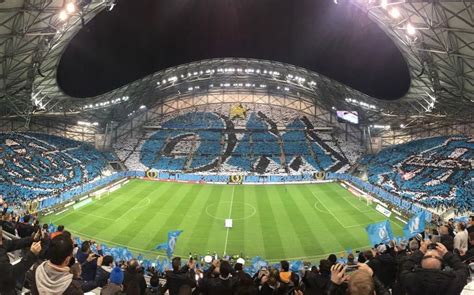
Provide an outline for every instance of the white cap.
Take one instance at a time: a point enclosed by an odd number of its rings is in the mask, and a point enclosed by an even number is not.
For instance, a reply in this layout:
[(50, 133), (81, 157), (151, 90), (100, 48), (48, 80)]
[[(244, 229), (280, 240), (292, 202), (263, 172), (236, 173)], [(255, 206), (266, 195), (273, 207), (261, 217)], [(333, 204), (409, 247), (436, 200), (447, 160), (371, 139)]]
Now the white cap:
[(204, 256), (204, 259), (205, 263), (211, 263), (212, 261), (212, 256), (208, 255)]
[(242, 258), (238, 258), (237, 261), (237, 263), (239, 263), (243, 265), (245, 264), (245, 260)]

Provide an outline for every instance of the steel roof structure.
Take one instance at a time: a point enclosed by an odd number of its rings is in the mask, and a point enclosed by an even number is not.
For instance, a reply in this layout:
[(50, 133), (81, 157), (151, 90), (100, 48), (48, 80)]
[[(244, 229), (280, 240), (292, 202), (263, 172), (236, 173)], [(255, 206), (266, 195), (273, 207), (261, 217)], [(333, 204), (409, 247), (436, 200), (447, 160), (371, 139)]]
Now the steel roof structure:
[(61, 56), (74, 35), (90, 20), (100, 12), (113, 4), (111, 0), (83, 0), (77, 2), (77, 10), (63, 20), (60, 15), (66, 2), (61, 0), (10, 0), (0, 2), (0, 76), (0, 118), (24, 118), (27, 124), (33, 117), (78, 117), (98, 121), (121, 121), (142, 105), (150, 106), (169, 96), (191, 91), (198, 92), (221, 91), (241, 89), (247, 91), (266, 91), (292, 97), (306, 97), (322, 107), (349, 110), (358, 110), (363, 115), (362, 122), (366, 124), (403, 124), (407, 126), (430, 122), (445, 122), (474, 121), (474, 5), (473, 1), (451, 0), (423, 1), (411, 0), (394, 2), (387, 0), (339, 0), (337, 5), (355, 5), (354, 9), (362, 9), (391, 37), (402, 53), (410, 69), (411, 85), (407, 95), (395, 101), (384, 101), (371, 97), (333, 80), (305, 69), (277, 62), (234, 58), (199, 61), (161, 71), (99, 96), (79, 99), (66, 95), (60, 88), (56, 80), (57, 69)]

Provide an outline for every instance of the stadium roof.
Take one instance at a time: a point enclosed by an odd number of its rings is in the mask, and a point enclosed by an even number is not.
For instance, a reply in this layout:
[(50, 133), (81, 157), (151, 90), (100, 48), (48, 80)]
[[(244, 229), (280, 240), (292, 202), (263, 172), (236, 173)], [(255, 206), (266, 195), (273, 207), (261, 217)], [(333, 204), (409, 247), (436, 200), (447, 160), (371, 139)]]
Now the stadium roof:
[[(183, 91), (209, 91), (208, 87), (231, 83), (233, 87), (246, 89), (246, 84), (265, 85), (273, 91), (281, 91), (283, 95), (309, 95), (319, 104), (340, 109), (361, 109), (366, 123), (409, 124), (416, 121), (472, 121), (474, 105), (474, 39), (473, 2), (455, 0), (394, 2), (383, 0), (353, 0), (339, 1), (339, 5), (355, 5), (364, 10), (395, 41), (410, 67), (411, 85), (407, 95), (395, 101), (383, 101), (368, 96), (318, 74), (286, 64), (246, 59), (225, 59), (202, 61), (161, 71), (102, 95), (85, 99), (76, 99), (64, 94), (58, 86), (56, 77), (59, 60), (67, 45), (76, 33), (99, 12), (111, 5), (112, 1), (86, 0), (80, 1), (79, 13), (60, 15), (60, 11), (64, 10), (64, 1), (37, 0), (27, 1), (16, 0), (0, 2), (0, 39), (2, 43), (0, 54), (2, 58), (0, 90), (0, 117), (21, 117), (28, 121), (33, 116), (71, 115), (92, 116), (106, 120), (121, 120), (143, 104), (147, 105), (163, 97)], [(280, 75), (268, 75), (269, 70)]]

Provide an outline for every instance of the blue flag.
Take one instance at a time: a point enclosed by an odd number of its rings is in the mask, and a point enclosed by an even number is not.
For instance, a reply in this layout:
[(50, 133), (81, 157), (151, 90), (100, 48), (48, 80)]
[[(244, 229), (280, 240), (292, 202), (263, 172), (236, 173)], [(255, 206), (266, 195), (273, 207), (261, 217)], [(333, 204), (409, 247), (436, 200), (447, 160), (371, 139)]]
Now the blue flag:
[(177, 231), (172, 231), (168, 232), (168, 242), (157, 245), (155, 249), (158, 250), (166, 250), (167, 254), (167, 255), (169, 258), (173, 256), (174, 250), (176, 245), (177, 239), (179, 236), (183, 231), (181, 230), (175, 230)]
[(374, 245), (382, 243), (387, 243), (391, 240), (393, 239), (393, 233), (390, 225), (389, 220), (387, 220), (382, 222), (371, 224), (370, 224), (366, 227), (366, 231), (367, 231), (369, 239), (372, 245)]
[(404, 237), (408, 239), (411, 238), (424, 231), (425, 227), (425, 213), (423, 210), (422, 212), (416, 215), (409, 220), (405, 225), (403, 229), (404, 235)]

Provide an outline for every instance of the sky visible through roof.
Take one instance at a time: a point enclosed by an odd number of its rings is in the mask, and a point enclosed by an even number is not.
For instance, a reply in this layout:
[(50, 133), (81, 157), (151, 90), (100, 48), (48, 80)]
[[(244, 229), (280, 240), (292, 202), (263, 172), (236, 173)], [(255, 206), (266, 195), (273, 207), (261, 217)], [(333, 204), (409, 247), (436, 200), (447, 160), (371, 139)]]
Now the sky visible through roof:
[(63, 55), (58, 70), (58, 81), (65, 92), (72, 96), (83, 97), (99, 95), (165, 68), (203, 59), (227, 57), (255, 58), (283, 62), (306, 68), (339, 81), (369, 95), (383, 99), (395, 99), (404, 95), (408, 89), (410, 81), (407, 65), (396, 46), (376, 24), (369, 20), (367, 15), (349, 3), (336, 5), (332, 0), (120, 0), (112, 11), (103, 11), (84, 27), (73, 39)]

